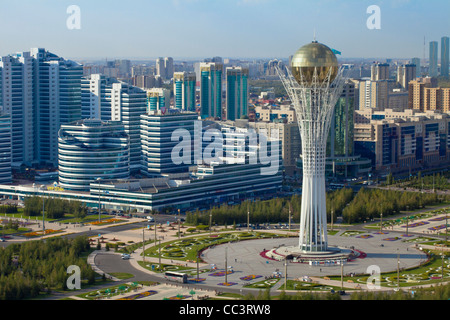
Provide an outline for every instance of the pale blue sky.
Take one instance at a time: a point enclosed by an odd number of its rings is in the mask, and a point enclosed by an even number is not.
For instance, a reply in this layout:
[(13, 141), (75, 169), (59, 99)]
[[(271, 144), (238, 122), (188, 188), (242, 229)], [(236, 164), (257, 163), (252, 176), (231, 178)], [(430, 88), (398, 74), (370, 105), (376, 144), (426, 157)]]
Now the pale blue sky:
[[(0, 0), (0, 55), (28, 50), (32, 47), (43, 47), (61, 56), (69, 58), (131, 58), (152, 59), (159, 56), (171, 56), (175, 58), (200, 58), (218, 56), (233, 58), (285, 58), (294, 53), (298, 48), (312, 40), (315, 28), (318, 41), (342, 52), (342, 57), (389, 58), (400, 58), (423, 57), (423, 43), (426, 36), (428, 58), (428, 42), (432, 40), (440, 41), (441, 36), (450, 36), (450, 1), (446, 0), (233, 0), (73, 0)], [(81, 10), (81, 30), (69, 30), (66, 26), (67, 6), (77, 4)], [(370, 5), (378, 5), (381, 9), (381, 30), (369, 30), (365, 24), (370, 15), (365, 12)]]

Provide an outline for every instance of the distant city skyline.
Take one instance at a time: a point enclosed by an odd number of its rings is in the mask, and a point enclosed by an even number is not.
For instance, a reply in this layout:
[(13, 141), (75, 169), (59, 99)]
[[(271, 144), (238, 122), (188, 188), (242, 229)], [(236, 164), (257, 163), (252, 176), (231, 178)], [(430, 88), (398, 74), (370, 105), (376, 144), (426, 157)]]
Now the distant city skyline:
[[(450, 2), (437, 0), (423, 1), (413, 0), (371, 1), (349, 0), (344, 1), (324, 0), (313, 1), (297, 0), (140, 0), (125, 2), (115, 0), (78, 1), (56, 0), (35, 1), (25, 0), (20, 2), (3, 0), (0, 15), (0, 55), (6, 55), (36, 47), (44, 48), (66, 58), (81, 60), (94, 59), (110, 59), (150, 60), (169, 55), (176, 60), (192, 60), (215, 56), (230, 58), (287, 58), (303, 45), (312, 40), (315, 33), (319, 41), (343, 53), (338, 58), (387, 58), (410, 59), (414, 57), (424, 58), (424, 38), (426, 50), (425, 58), (428, 59), (428, 46), (430, 41), (439, 41), (444, 36), (450, 36), (450, 22), (447, 18), (450, 7)], [(66, 25), (69, 15), (66, 8), (75, 3), (80, 8), (81, 30), (69, 30)], [(381, 30), (368, 30), (366, 23), (371, 14), (366, 11), (371, 4), (381, 8)]]

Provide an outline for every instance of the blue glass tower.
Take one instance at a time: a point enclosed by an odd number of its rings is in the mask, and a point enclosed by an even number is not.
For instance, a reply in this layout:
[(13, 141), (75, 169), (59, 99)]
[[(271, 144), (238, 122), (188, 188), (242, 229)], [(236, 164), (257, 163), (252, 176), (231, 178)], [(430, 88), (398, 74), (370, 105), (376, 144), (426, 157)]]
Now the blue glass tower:
[(450, 59), (449, 50), (449, 37), (442, 37), (441, 42), (441, 76), (447, 78), (449, 77), (449, 57)]
[(226, 68), (226, 79), (227, 83), (226, 88), (226, 102), (227, 120), (235, 121), (235, 120), (248, 115), (248, 70), (240, 67), (235, 67), (231, 68)]
[(432, 77), (437, 77), (438, 75), (438, 42), (436, 41), (432, 41), (431, 43), (430, 41), (429, 61), (429, 76)]
[(176, 109), (194, 112), (196, 111), (196, 77), (195, 73), (180, 72), (176, 72), (174, 75), (174, 104)]
[(200, 83), (200, 95), (201, 115), (202, 119), (211, 118), (222, 118), (222, 83), (223, 65), (218, 63), (200, 63), (200, 72), (201, 76)]

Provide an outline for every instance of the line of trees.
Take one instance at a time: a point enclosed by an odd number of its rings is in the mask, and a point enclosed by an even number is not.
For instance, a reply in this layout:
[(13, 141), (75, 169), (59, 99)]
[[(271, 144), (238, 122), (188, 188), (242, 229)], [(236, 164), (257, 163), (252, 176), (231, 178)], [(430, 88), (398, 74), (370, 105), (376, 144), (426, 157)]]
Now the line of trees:
[(12, 244), (4, 248), (0, 249), (0, 300), (17, 300), (35, 298), (42, 292), (49, 292), (52, 290), (67, 290), (66, 282), (70, 274), (67, 274), (67, 268), (72, 265), (76, 265), (80, 267), (81, 271), (81, 278), (89, 284), (95, 284), (95, 273), (82, 255), (90, 250), (89, 242), (87, 237), (78, 237), (74, 239), (53, 238), (45, 241), (34, 241), (24, 242), (20, 244)]
[(405, 187), (417, 189), (424, 189), (447, 190), (450, 188), (450, 184), (449, 180), (450, 176), (450, 173), (445, 171), (442, 173), (437, 173), (422, 175), (422, 172), (418, 172), (417, 176), (411, 176), (405, 179), (395, 180), (395, 179), (391, 172), (386, 178), (386, 182), (383, 184), (388, 186), (393, 185), (401, 187)]
[[(449, 196), (445, 197), (427, 193), (405, 192), (377, 189), (371, 189), (361, 188), (357, 194), (350, 188), (344, 188), (327, 193), (326, 199), (327, 205), (327, 220), (331, 223), (331, 215), (333, 211), (333, 221), (336, 221), (336, 217), (342, 217), (345, 223), (357, 223), (375, 218), (379, 218), (382, 213), (384, 217), (396, 214), (406, 210), (413, 210), (440, 203), (444, 200), (449, 200)], [(300, 222), (301, 196), (295, 195), (289, 198), (277, 198), (269, 200), (252, 202), (248, 201), (232, 206), (226, 204), (204, 211), (186, 212), (186, 224), (209, 226), (211, 214), (211, 224), (228, 225), (247, 223), (247, 216), (250, 211), (250, 224), (289, 222), (289, 211), (291, 211), (291, 222)]]
[(42, 197), (30, 197), (25, 199), (24, 204), (24, 215), (29, 217), (33, 217), (42, 215), (43, 207), (44, 205), (45, 212), (45, 216), (50, 219), (58, 219), (63, 218), (66, 213), (72, 214), (77, 218), (84, 218), (87, 214), (87, 207), (79, 201), (72, 201), (56, 198), (47, 198), (43, 199)]
[(277, 198), (269, 200), (252, 202), (250, 201), (246, 201), (232, 206), (224, 204), (219, 207), (215, 207), (207, 211), (203, 211), (187, 212), (186, 217), (186, 223), (194, 225), (209, 225), (210, 221), (210, 215), (211, 213), (212, 224), (229, 225), (247, 223), (248, 212), (250, 212), (250, 224), (261, 223), (276, 223), (289, 220), (289, 204), (291, 204), (291, 213), (293, 216), (292, 221), (298, 221), (299, 217), (301, 198), (298, 196), (294, 196), (290, 198)]
[(1, 206), (0, 207), (0, 214), (13, 214), (18, 212), (18, 209), (16, 205), (3, 205)]
[(342, 217), (346, 223), (360, 223), (371, 219), (378, 218), (383, 214), (383, 217), (394, 215), (406, 210), (413, 210), (423, 208), (428, 205), (438, 204), (449, 197), (440, 197), (434, 193), (403, 192), (379, 189), (368, 189), (362, 188), (346, 206), (342, 211)]

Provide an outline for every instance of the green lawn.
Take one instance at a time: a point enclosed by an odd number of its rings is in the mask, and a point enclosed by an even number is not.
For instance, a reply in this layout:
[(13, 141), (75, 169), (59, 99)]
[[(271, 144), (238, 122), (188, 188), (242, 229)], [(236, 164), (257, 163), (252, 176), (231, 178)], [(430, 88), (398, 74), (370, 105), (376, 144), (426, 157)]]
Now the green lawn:
[[(402, 287), (406, 287), (420, 285), (437, 284), (442, 282), (441, 276), (442, 264), (442, 259), (439, 252), (435, 252), (431, 257), (429, 261), (421, 266), (418, 267), (400, 271), (399, 286)], [(397, 272), (396, 272), (385, 273), (381, 274), (380, 283), (381, 286), (392, 287), (397, 287)], [(343, 281), (346, 282), (350, 280), (356, 283), (366, 284), (369, 278), (368, 274), (363, 276), (343, 277)], [(449, 255), (444, 260), (444, 281), (450, 281), (450, 266)], [(341, 280), (341, 276), (330, 276), (330, 280)]]
[(280, 278), (273, 278), (275, 279), (270, 279), (264, 280), (249, 284), (244, 286), (245, 288), (264, 289), (271, 288), (277, 284), (280, 280)]
[[(219, 245), (224, 243), (240, 241), (254, 239), (258, 239), (270, 237), (284, 237), (284, 235), (254, 232), (235, 232), (237, 233), (214, 234), (210, 236), (206, 235), (195, 237), (176, 240), (161, 244), (161, 258), (174, 260), (177, 261), (197, 261), (197, 253), (213, 245)], [(159, 257), (160, 246), (159, 244), (145, 250), (145, 257)]]

